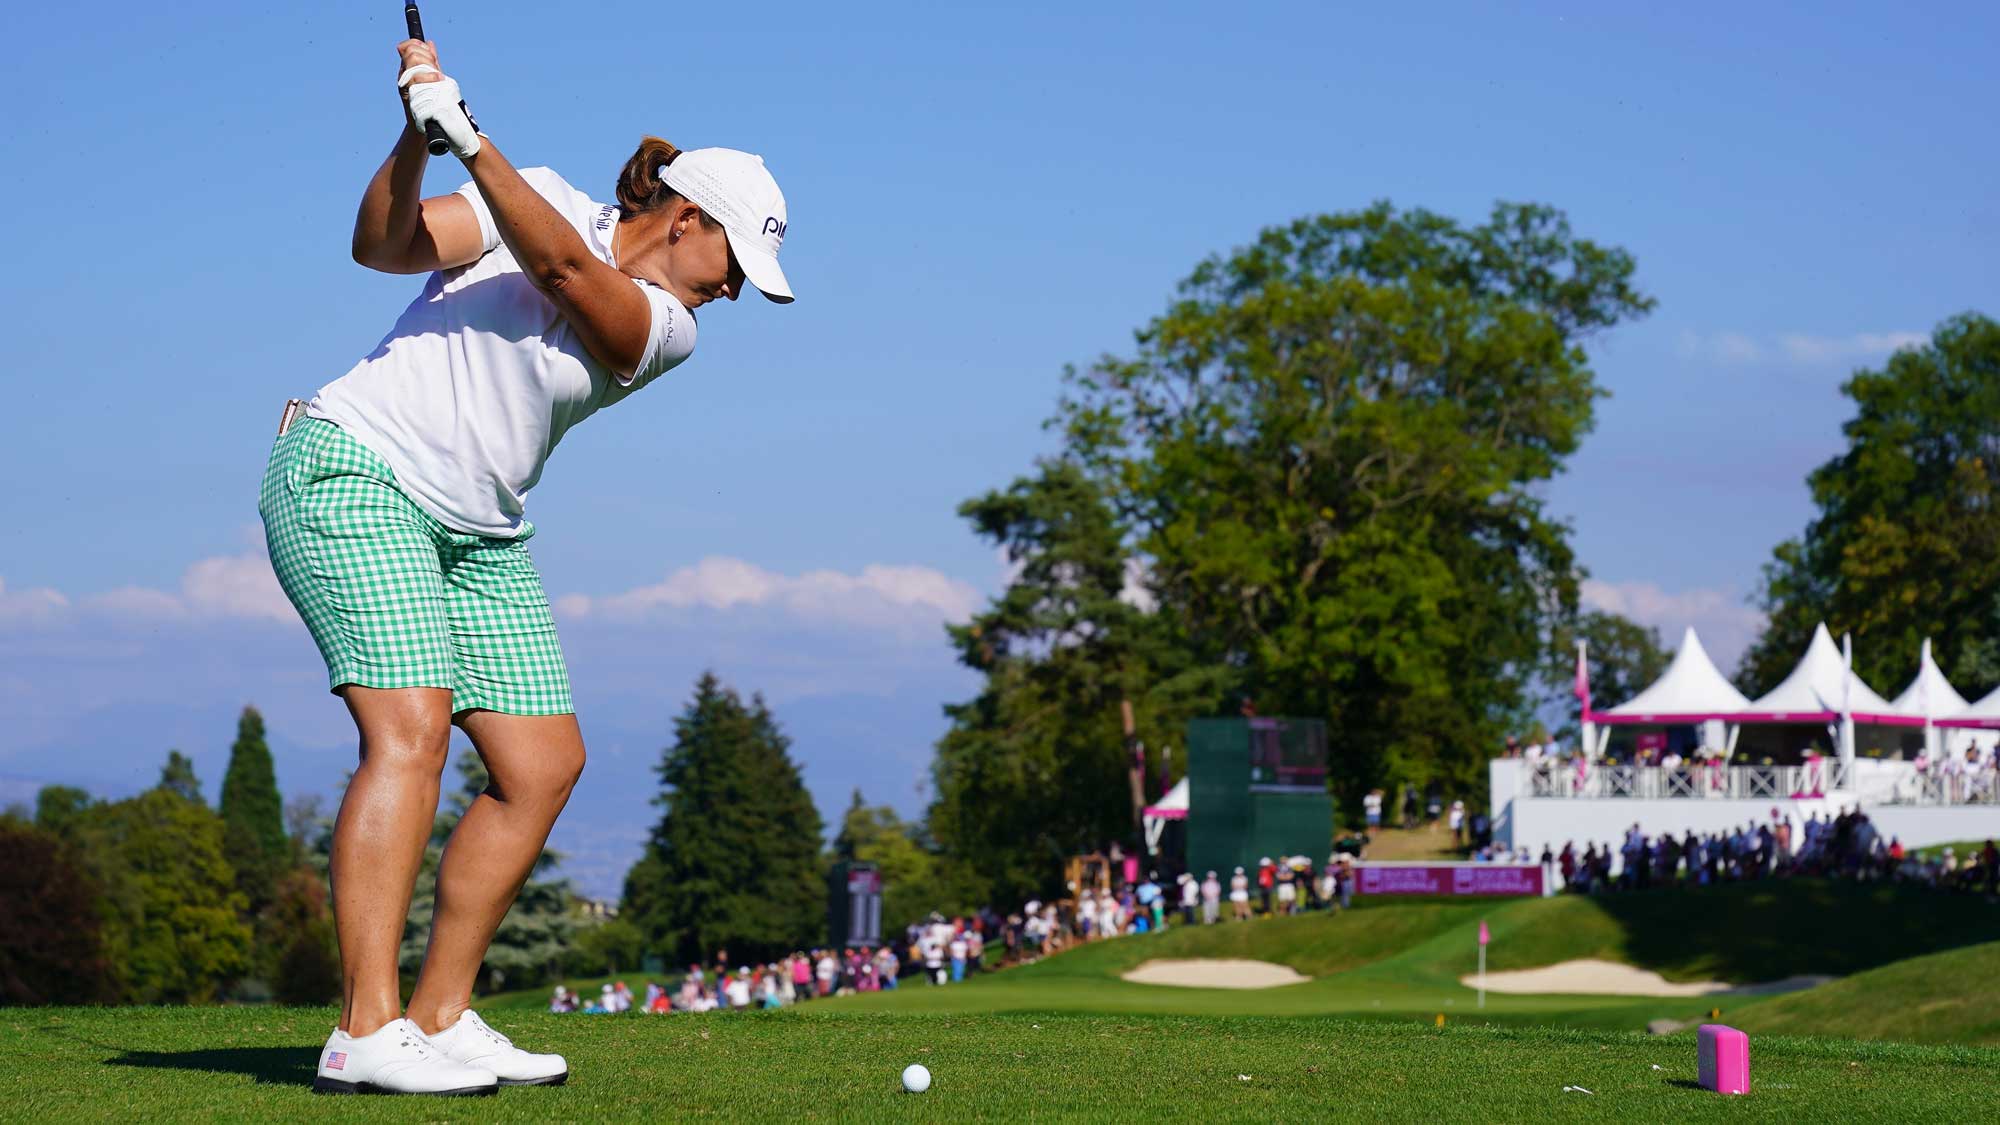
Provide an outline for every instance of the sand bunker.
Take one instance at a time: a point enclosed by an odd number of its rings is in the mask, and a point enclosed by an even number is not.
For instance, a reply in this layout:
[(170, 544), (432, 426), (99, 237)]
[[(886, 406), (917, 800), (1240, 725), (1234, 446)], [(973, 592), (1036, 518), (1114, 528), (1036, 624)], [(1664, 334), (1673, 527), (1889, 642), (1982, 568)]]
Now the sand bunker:
[[(1718, 981), (1668, 982), (1655, 972), (1620, 963), (1591, 959), (1569, 961), (1536, 969), (1488, 973), (1485, 984), (1487, 991), (1511, 994), (1577, 994), (1664, 997), (1691, 997), (1715, 995), (1768, 995), (1812, 988), (1833, 978), (1821, 976), (1800, 976), (1778, 981), (1740, 986)], [(1474, 974), (1459, 978), (1466, 987), (1479, 987), (1478, 976)]]
[(1122, 975), (1122, 979), (1135, 983), (1201, 988), (1254, 989), (1277, 987), (1305, 982), (1310, 979), (1283, 965), (1248, 959), (1157, 959), (1148, 961)]

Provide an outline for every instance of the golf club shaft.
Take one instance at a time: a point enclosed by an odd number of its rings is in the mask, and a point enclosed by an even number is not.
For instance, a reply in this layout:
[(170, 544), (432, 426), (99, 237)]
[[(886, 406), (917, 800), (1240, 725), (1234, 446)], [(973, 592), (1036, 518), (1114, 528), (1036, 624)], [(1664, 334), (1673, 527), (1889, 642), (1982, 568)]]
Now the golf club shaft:
[[(440, 124), (435, 121), (428, 121), (425, 128), (428, 152), (434, 156), (443, 156), (449, 149), (449, 143)], [(420, 41), (426, 41), (417, 4), (413, 1), (406, 4), (405, 12), (407, 29), (410, 38)]]

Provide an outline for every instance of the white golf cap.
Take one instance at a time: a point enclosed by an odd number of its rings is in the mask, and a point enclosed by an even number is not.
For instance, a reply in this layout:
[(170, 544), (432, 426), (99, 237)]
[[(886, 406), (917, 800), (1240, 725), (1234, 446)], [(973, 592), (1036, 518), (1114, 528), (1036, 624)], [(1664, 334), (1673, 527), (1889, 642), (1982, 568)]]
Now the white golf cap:
[(681, 152), (666, 168), (666, 184), (724, 225), (728, 242), (748, 280), (773, 302), (790, 303), (795, 297), (777, 261), (786, 228), (786, 205), (782, 192), (758, 155), (725, 148), (704, 148)]

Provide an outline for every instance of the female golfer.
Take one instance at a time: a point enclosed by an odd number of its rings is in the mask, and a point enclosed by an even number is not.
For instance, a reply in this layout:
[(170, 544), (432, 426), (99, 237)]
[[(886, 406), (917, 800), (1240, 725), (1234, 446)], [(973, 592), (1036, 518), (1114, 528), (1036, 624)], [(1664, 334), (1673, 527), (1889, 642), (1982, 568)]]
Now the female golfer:
[[(528, 551), (523, 499), (563, 434), (597, 410), (619, 403), (689, 356), (697, 338), (693, 310), (717, 298), (736, 300), (747, 278), (775, 302), (793, 299), (776, 259), (787, 221), (783, 196), (758, 157), (729, 149), (679, 150), (647, 137), (619, 175), (616, 206), (593, 202), (546, 168), (517, 172), (476, 129), (428, 42), (400, 43), (405, 129), (362, 197), (353, 237), (354, 260), (382, 272), (431, 275), (382, 343), (303, 406), (288, 404), (259, 498), (273, 566), (285, 591), (306, 622), (360, 733), (360, 758), (336, 819), (330, 870), (345, 990), (339, 1022), (321, 1055), (315, 1088), (324, 1092), (493, 1093), (498, 1085), (564, 1082), (565, 1059), (520, 1051), (468, 1007), (488, 942), (531, 870), (586, 760), (549, 604)], [(398, 952), (413, 887), (436, 811), (451, 726), (465, 730), (492, 778), (451, 836), (440, 863), (432, 933), (406, 1015), (399, 998)], [(420, 200), (428, 124), (436, 122), (473, 177), (458, 193)]]

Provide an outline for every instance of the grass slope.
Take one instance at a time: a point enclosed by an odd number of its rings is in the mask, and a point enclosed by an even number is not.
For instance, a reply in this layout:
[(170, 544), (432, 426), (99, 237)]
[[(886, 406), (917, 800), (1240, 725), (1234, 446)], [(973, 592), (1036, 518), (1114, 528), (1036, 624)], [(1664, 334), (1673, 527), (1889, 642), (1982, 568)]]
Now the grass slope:
[(2000, 941), (1913, 958), (1862, 973), (1808, 992), (1775, 997), (1744, 1007), (1730, 1022), (1748, 1031), (1816, 1034), (1925, 1043), (1961, 1043), (2000, 1047)]
[[(1340, 1120), (1735, 1120), (1747, 1111), (1794, 1120), (1850, 1119), (1957, 1120), (1991, 1094), (2000, 1051), (1759, 1037), (1750, 1099), (1727, 1099), (1695, 1088), (1692, 1040), (1547, 1029), (1361, 1024), (1333, 1020), (1041, 1015), (963, 1017), (833, 1011), (825, 1010), (746, 1015), (581, 1017), (520, 1013), (500, 1025), (530, 1047), (565, 1053), (574, 1073), (569, 1087), (514, 1089), (481, 1099), (319, 1098), (308, 1091), (319, 1044), (334, 1015), (330, 1009), (19, 1009), (0, 1012), (0, 1104), (13, 1119), (77, 1121), (188, 1120), (292, 1120), (331, 1113), (356, 1121), (653, 1120), (694, 1115), (727, 1120), (882, 1121), (1023, 1119), (1205, 1121)], [(902, 1094), (896, 1076), (911, 1061), (922, 1061), (936, 1076), (930, 1093)]]
[[(2000, 913), (1976, 897), (1940, 895), (1892, 886), (1800, 881), (1761, 883), (1599, 898), (1565, 897), (1497, 903), (1385, 902), (1347, 912), (1168, 930), (1164, 933), (1097, 943), (1037, 963), (942, 989), (912, 983), (897, 991), (826, 1001), (829, 1008), (939, 1013), (1050, 1011), (1171, 1015), (1336, 1015), (1366, 1019), (1429, 1020), (1439, 1013), (1512, 1025), (1551, 1024), (1637, 1031), (1652, 1019), (1691, 1020), (1718, 1006), (1728, 1015), (1751, 1002), (1737, 998), (1644, 998), (1488, 995), (1484, 1010), (1459, 979), (1476, 967), (1478, 920), (1487, 918), (1492, 932), (1488, 969), (1501, 971), (1593, 957), (1639, 965), (1674, 980), (1714, 979), (1744, 984), (1805, 973), (1846, 976), (1918, 953), (1972, 944), (1990, 938)], [(1258, 991), (1186, 989), (1125, 983), (1119, 975), (1147, 959), (1180, 957), (1246, 957), (1286, 964), (1316, 979), (1304, 984)]]

